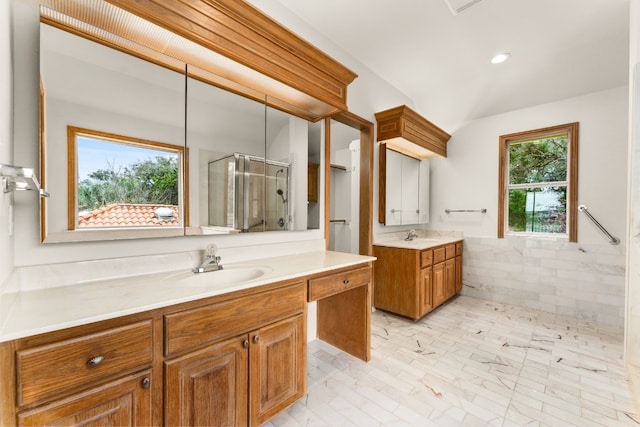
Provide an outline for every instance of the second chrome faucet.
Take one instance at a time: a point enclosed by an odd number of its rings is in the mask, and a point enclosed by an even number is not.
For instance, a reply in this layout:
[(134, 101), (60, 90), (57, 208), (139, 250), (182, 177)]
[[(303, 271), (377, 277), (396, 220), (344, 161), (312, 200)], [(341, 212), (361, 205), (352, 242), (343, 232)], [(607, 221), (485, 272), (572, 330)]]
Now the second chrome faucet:
[(406, 237), (405, 238), (406, 241), (412, 241), (413, 239), (418, 237), (418, 235), (415, 230), (416, 229), (411, 229), (408, 233)]

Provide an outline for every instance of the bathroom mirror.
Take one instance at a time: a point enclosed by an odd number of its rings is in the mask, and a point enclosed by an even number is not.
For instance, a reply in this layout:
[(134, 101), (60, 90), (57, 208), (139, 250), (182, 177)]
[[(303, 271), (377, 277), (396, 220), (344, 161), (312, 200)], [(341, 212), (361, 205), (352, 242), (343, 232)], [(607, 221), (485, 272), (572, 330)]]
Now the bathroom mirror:
[(190, 172), (189, 179), (190, 220), (186, 235), (215, 234), (227, 234), (262, 231), (263, 182), (265, 155), (265, 103), (224, 90), (208, 83), (207, 72), (190, 65), (188, 70), (186, 103), (187, 107), (186, 128)]
[(280, 230), (299, 231), (315, 228), (308, 220), (308, 173), (309, 151), (311, 132), (311, 123), (305, 120), (271, 107), (267, 107), (266, 124), (266, 155), (271, 163), (267, 165), (266, 194), (265, 200), (268, 216), (273, 219), (271, 224), (267, 224), (269, 230)]
[[(266, 231), (300, 231), (319, 228), (320, 199), (308, 204), (308, 164), (310, 155), (314, 164), (324, 163), (317, 155), (319, 149), (309, 150), (310, 136), (319, 146), (320, 135), (312, 136), (317, 125), (275, 107), (294, 108), (235, 82), (229, 89), (218, 87), (221, 77), (193, 65), (188, 65), (154, 51), (144, 56), (164, 65), (156, 64), (41, 22), (42, 137), (41, 146), (44, 184), (52, 196), (43, 202), (41, 219), (42, 240), (46, 243), (191, 235), (230, 234)], [(146, 220), (124, 223), (128, 219), (139, 216), (142, 202), (123, 199), (119, 204), (111, 200), (91, 205), (80, 200), (83, 195), (104, 192), (105, 178), (120, 175), (130, 178), (140, 165), (146, 166), (149, 158), (176, 165), (170, 196), (144, 207)], [(131, 158), (134, 147), (146, 157)], [(94, 184), (88, 190), (83, 187), (88, 181)], [(104, 162), (96, 167), (93, 162), (99, 159)], [(121, 163), (120, 157), (126, 157), (129, 163)], [(135, 51), (147, 49), (137, 45)]]
[[(121, 51), (74, 35), (44, 23), (40, 23), (41, 112), (41, 159), (44, 185), (51, 196), (45, 200), (41, 215), (43, 243), (184, 235), (188, 205), (182, 190), (186, 175), (184, 119), (185, 113), (185, 81), (184, 64), (167, 57), (166, 63), (176, 65), (171, 68), (157, 65)], [(165, 167), (167, 173), (160, 178), (148, 171), (150, 167), (155, 172)], [(158, 188), (159, 180), (164, 180), (163, 189)], [(160, 196), (164, 192), (172, 196)]]
[(307, 230), (306, 196), (308, 149), (308, 122), (272, 107), (267, 107), (268, 99), (260, 100), (260, 93), (253, 98), (238, 95), (210, 84), (213, 78), (204, 70), (188, 65), (186, 130), (189, 161), (189, 225), (186, 229), (186, 235), (251, 233), (258, 232)]

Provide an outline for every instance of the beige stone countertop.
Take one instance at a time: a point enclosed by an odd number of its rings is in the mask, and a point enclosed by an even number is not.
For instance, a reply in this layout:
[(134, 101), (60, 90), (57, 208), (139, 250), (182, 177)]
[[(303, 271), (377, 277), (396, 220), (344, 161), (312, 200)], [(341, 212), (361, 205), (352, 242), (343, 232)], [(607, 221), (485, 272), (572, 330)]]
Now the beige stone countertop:
[(443, 245), (462, 241), (464, 238), (457, 236), (438, 236), (436, 237), (417, 237), (410, 241), (403, 240), (403, 238), (383, 241), (374, 243), (374, 246), (380, 246), (418, 250), (422, 250)]
[(329, 251), (313, 251), (299, 254), (257, 259), (252, 261), (223, 264), (223, 270), (197, 274), (184, 270), (89, 282), (78, 285), (5, 293), (0, 298), (0, 312), (4, 313), (0, 327), (0, 342), (16, 339), (155, 309), (268, 284), (279, 281), (297, 278), (374, 261), (373, 257)]

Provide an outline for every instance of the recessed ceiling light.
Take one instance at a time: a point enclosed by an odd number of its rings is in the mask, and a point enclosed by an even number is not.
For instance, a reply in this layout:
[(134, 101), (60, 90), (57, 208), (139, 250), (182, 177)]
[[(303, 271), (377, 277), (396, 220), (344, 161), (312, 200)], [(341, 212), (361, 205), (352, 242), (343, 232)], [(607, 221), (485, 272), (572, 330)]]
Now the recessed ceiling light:
[(502, 63), (506, 61), (511, 57), (510, 53), (505, 53), (500, 53), (496, 55), (491, 59), (491, 63), (494, 64), (498, 64)]

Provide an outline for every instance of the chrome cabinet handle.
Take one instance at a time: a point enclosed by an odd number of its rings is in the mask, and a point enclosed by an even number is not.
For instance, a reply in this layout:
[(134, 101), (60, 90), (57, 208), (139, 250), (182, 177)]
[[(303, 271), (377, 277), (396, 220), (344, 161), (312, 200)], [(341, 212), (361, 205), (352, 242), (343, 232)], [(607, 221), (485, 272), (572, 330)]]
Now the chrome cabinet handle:
[(149, 378), (147, 377), (146, 377), (142, 379), (141, 384), (144, 390), (145, 389), (149, 389), (150, 387), (150, 382), (151, 382)]
[(243, 343), (243, 348), (245, 348), (245, 349), (249, 347), (249, 342), (248, 340), (244, 340)]
[(87, 361), (87, 366), (91, 368), (92, 367), (94, 367), (102, 363), (104, 359), (104, 357), (102, 356), (97, 356), (92, 358)]
[(348, 285), (350, 283), (349, 279), (344, 279), (343, 282), (343, 284)]
[(259, 338), (257, 335), (253, 337), (253, 342), (256, 344), (260, 343), (259, 342)]

